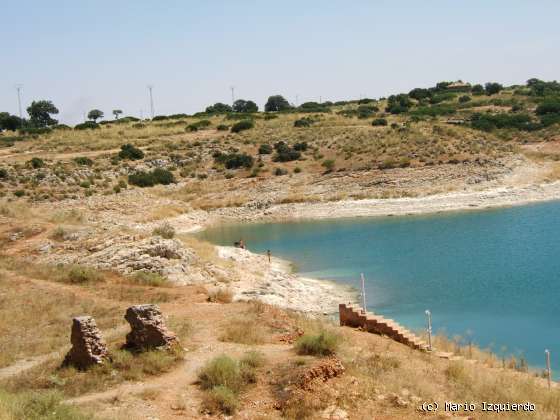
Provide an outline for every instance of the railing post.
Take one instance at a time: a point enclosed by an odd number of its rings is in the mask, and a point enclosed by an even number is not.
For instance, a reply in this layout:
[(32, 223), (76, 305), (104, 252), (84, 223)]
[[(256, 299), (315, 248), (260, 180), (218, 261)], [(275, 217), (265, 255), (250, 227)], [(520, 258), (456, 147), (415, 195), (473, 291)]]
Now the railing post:
[(547, 349), (545, 349), (546, 362), (547, 376), (548, 386), (549, 390), (551, 386), (551, 374), (550, 355), (550, 351)]
[(431, 312), (428, 310), (426, 310), (425, 313), (427, 317), (427, 325), (428, 325), (427, 329), (428, 337), (428, 341), (429, 351), (432, 351), (432, 331), (431, 316)]
[(362, 304), (362, 308), (364, 313), (367, 313), (366, 303), (365, 288), (365, 278), (363, 273), (361, 273), (361, 286)]

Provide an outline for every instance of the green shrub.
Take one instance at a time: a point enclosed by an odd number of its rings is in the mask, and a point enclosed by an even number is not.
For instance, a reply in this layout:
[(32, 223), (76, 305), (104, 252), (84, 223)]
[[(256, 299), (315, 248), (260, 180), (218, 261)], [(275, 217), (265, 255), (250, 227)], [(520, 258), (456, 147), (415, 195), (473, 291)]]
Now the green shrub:
[(144, 158), (144, 152), (140, 149), (136, 147), (131, 144), (126, 144), (121, 146), (121, 150), (118, 155), (120, 159), (127, 160), (139, 160)]
[(71, 265), (67, 273), (67, 281), (71, 283), (76, 283), (97, 282), (103, 279), (103, 276), (96, 270), (92, 268), (84, 266), (78, 265)]
[(334, 169), (335, 165), (335, 161), (331, 159), (326, 159), (328, 160), (323, 161), (321, 165), (322, 166), (326, 169), (327, 172), (332, 172)]
[(254, 122), (251, 120), (243, 120), (238, 122), (232, 126), (231, 131), (233, 133), (237, 133), (246, 130), (254, 128)]
[(301, 128), (306, 127), (310, 127), (313, 122), (314, 121), (308, 118), (303, 118), (294, 121), (294, 127)]
[(167, 170), (161, 168), (157, 168), (151, 172), (139, 171), (128, 176), (128, 184), (135, 185), (141, 187), (149, 187), (160, 184), (164, 185), (168, 185), (175, 182), (173, 173)]
[(372, 121), (372, 126), (387, 126), (387, 120), (384, 118), (377, 118)]
[(90, 181), (84, 181), (80, 182), (79, 186), (85, 189), (87, 189), (91, 187), (91, 185)]
[(410, 113), (411, 115), (419, 117), (424, 116), (428, 116), (435, 117), (441, 115), (450, 115), (455, 113), (456, 111), (455, 107), (451, 105), (436, 105), (432, 106), (419, 107)]
[(275, 167), (274, 174), (276, 176), (280, 176), (287, 175), (288, 173), (288, 171), (286, 169), (277, 167), (276, 169)]
[(52, 129), (48, 127), (23, 127), (18, 130), (20, 135), (39, 135), (51, 133)]
[(274, 149), (276, 150), (276, 154), (273, 158), (274, 161), (279, 162), (285, 162), (297, 160), (301, 157), (301, 153), (299, 151), (295, 150), (289, 147), (285, 142), (281, 141), (274, 144)]
[(20, 190), (14, 190), (14, 195), (19, 198), (23, 197), (26, 194), (25, 190), (18, 189)]
[(265, 120), (269, 120), (276, 119), (279, 117), (275, 114), (273, 114), (267, 113), (269, 114), (265, 114), (264, 119)]
[(239, 363), (235, 360), (225, 355), (221, 355), (211, 360), (203, 367), (198, 376), (200, 384), (203, 389), (212, 389), (218, 386), (223, 386), (227, 387), (236, 393), (239, 392), (243, 384)]
[(45, 165), (44, 161), (40, 158), (36, 157), (33, 157), (32, 159), (28, 161), (28, 163), (32, 168), (36, 169), (44, 167)]
[(261, 154), (271, 154), (273, 150), (272, 146), (271, 146), (268, 144), (262, 144), (259, 146), (258, 153)]
[(92, 166), (93, 164), (93, 160), (87, 157), (76, 157), (73, 161), (79, 165), (86, 166)]
[(327, 331), (322, 331), (317, 335), (305, 334), (296, 341), (295, 346), (299, 355), (315, 355), (324, 356), (334, 354), (338, 347), (340, 339), (339, 336)]
[(157, 273), (141, 271), (137, 271), (132, 277), (132, 280), (136, 283), (146, 286), (159, 287), (167, 285), (169, 279)]
[(357, 115), (359, 119), (363, 119), (371, 117), (374, 113), (379, 111), (378, 107), (374, 105), (359, 105), (357, 109)]
[(97, 123), (93, 121), (86, 121), (86, 122), (79, 124), (78, 124), (73, 128), (76, 130), (96, 129), (99, 129), (100, 127), (101, 126)]
[(302, 169), (299, 167), (295, 167), (293, 171), (294, 173), (298, 173), (302, 172)]
[(297, 151), (301, 151), (302, 152), (307, 150), (308, 148), (308, 143), (306, 142), (298, 142), (293, 145), (293, 149)]
[(249, 169), (254, 165), (254, 161), (253, 157), (244, 153), (240, 154), (236, 153), (225, 154), (220, 152), (216, 152), (213, 156), (216, 162), (223, 164), (227, 169), (237, 169), (243, 167)]
[(161, 121), (166, 120), (170, 117), (163, 115), (157, 115), (152, 118), (152, 121)]
[(229, 130), (229, 126), (224, 124), (221, 124), (216, 127), (218, 131), (225, 131)]
[(459, 103), (465, 103), (471, 101), (471, 97), (467, 95), (463, 95), (459, 97), (458, 100)]
[(219, 412), (222, 412), (228, 415), (234, 414), (237, 409), (239, 404), (237, 396), (232, 390), (225, 386), (220, 385), (213, 388), (204, 396), (202, 403), (204, 410), (211, 414), (215, 414)]
[(548, 99), (542, 102), (537, 106), (536, 111), (535, 111), (537, 115), (556, 114), (560, 114), (560, 98), (555, 98), (551, 99)]
[(6, 169), (2, 168), (0, 168), (0, 179), (7, 179), (8, 177), (8, 171)]
[(520, 130), (527, 130), (529, 131), (538, 128), (532, 121), (530, 116), (526, 114), (498, 114), (494, 115), (477, 113), (472, 116), (471, 125), (473, 128), (485, 131), (490, 131), (494, 129), (508, 128), (512, 128)]

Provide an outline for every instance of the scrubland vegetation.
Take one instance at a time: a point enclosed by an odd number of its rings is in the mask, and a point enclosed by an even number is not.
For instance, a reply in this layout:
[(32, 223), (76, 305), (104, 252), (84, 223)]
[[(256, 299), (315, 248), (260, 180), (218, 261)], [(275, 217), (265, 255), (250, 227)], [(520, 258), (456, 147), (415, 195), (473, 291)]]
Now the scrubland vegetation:
[(432, 88), (420, 88), (386, 98), (317, 103), (308, 101), (295, 108), (279, 95), (270, 98), (262, 114), (251, 101), (238, 100), (235, 107), (218, 103), (195, 115), (181, 114), (155, 117), (152, 121), (137, 121), (133, 116), (98, 122), (99, 114), (91, 115), (95, 130), (58, 126), (54, 118), (56, 107), (47, 101), (37, 101), (29, 108), (31, 119), (14, 123), (17, 117), (2, 113), (0, 141), (9, 157), (0, 159), (0, 194), (6, 197), (40, 201), (119, 193), (130, 185), (142, 188), (198, 180), (253, 178), (262, 180), (277, 176), (304, 174), (319, 176), (336, 172), (385, 171), (397, 168), (422, 168), (464, 164), (489, 165), (498, 159), (520, 152), (520, 147), (532, 143), (554, 140), (560, 118), (560, 88), (558, 83), (531, 79), (525, 85), (504, 87), (497, 83), (488, 83), (484, 86), (443, 82)]

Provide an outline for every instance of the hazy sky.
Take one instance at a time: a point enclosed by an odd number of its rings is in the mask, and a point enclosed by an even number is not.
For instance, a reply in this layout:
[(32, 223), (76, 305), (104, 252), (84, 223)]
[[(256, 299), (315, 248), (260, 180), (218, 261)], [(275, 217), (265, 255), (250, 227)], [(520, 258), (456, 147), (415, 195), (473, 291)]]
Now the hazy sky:
[(255, 100), (261, 107), (270, 94), (282, 94), (292, 103), (299, 94), (299, 101), (356, 98), (360, 96), (376, 97), (434, 85), (437, 81), (461, 79), (473, 82), (499, 81), (508, 84), (521, 83), (532, 77), (557, 80), (560, 67), (559, 43), (560, 39), (560, 1), (427, 0), (405, 1), (337, 1), (285, 0), (276, 2), (239, 0), (221, 1), (166, 1), (4, 0), (0, 9), (0, 37), (3, 41), (0, 56), (0, 111), (17, 112), (16, 83), (22, 83), (24, 108), (34, 99), (50, 99), (60, 108), (60, 121), (73, 124), (83, 119), (83, 112), (98, 107), (109, 117), (112, 109), (121, 108), (126, 115), (149, 114), (148, 83), (153, 84), (156, 114), (193, 113), (216, 101), (231, 102), (230, 85), (236, 86), (236, 97)]

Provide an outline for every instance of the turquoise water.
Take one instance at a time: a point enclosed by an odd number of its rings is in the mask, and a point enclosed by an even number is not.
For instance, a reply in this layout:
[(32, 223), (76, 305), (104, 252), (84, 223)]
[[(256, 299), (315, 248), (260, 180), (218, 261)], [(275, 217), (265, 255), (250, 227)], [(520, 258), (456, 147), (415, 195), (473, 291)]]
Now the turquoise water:
[(297, 272), (309, 277), (329, 279), (359, 287), (359, 273), (365, 273), (368, 309), (394, 319), (412, 329), (425, 328), (425, 309), (431, 309), (434, 329), (450, 336), (459, 335), (499, 354), (506, 353), (525, 356), (531, 366), (544, 366), (544, 348), (550, 349), (554, 368), (560, 368), (560, 201), (541, 204), (495, 210), (412, 217), (360, 218), (302, 222), (223, 226), (202, 232), (198, 236), (218, 244), (229, 245), (242, 238), (250, 250), (261, 254), (270, 249), (272, 254), (292, 261)]

